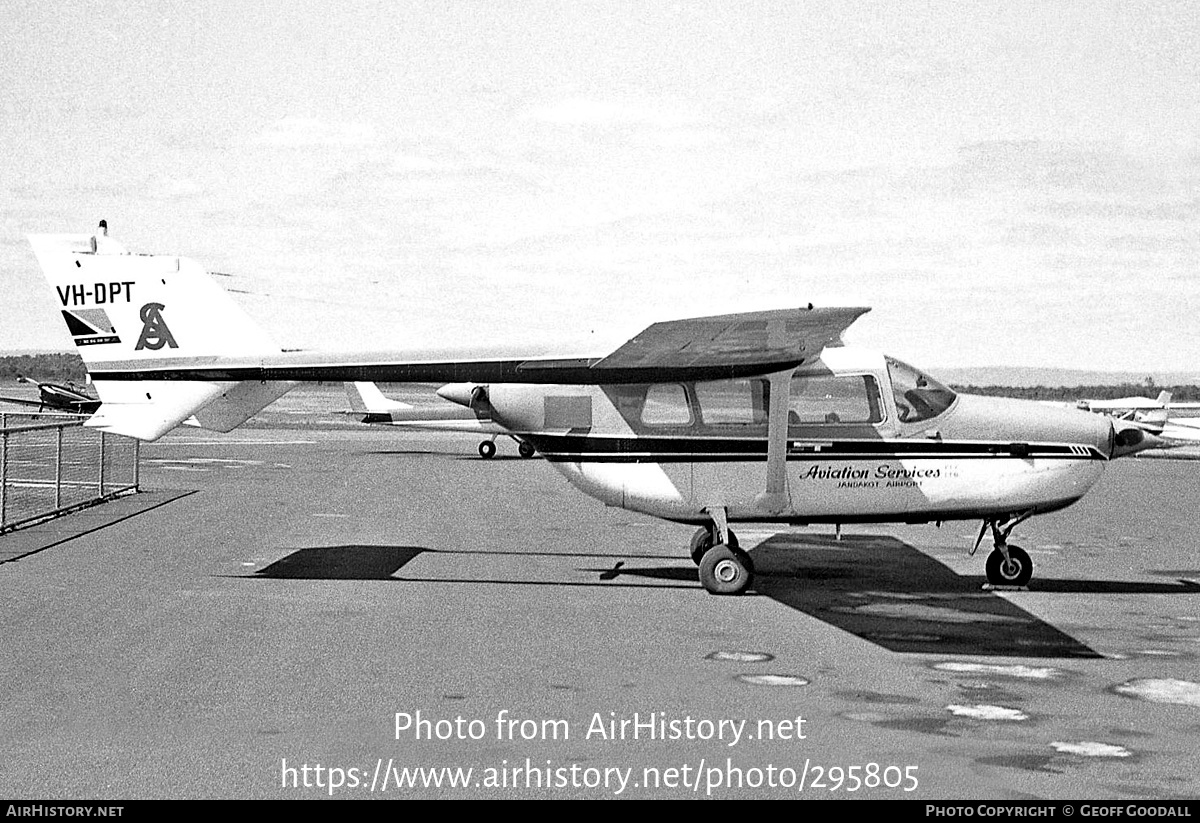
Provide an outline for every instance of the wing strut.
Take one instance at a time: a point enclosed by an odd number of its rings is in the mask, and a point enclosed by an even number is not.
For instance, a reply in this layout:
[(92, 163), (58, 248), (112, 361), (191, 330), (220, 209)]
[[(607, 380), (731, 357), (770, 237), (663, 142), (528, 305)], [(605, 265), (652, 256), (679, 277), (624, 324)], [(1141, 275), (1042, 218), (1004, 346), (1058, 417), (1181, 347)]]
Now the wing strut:
[(795, 368), (769, 375), (768, 442), (765, 490), (755, 498), (756, 507), (770, 514), (781, 514), (789, 508), (790, 504), (787, 486), (786, 464), (788, 443), (788, 417), (790, 384)]

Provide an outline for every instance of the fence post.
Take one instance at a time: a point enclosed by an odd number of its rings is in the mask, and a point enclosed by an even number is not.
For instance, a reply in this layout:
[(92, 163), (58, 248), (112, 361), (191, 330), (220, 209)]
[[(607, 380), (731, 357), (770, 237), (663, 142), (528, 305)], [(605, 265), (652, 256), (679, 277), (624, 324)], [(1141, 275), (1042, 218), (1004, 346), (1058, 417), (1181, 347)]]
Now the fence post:
[(7, 523), (7, 466), (8, 442), (9, 436), (6, 427), (0, 436), (0, 528)]
[(63, 440), (63, 427), (59, 425), (56, 429), (56, 450), (55, 473), (55, 510), (61, 509), (62, 442)]
[(105, 453), (105, 432), (101, 430), (99, 439), (100, 445), (99, 465), (98, 494), (101, 498), (104, 496)]

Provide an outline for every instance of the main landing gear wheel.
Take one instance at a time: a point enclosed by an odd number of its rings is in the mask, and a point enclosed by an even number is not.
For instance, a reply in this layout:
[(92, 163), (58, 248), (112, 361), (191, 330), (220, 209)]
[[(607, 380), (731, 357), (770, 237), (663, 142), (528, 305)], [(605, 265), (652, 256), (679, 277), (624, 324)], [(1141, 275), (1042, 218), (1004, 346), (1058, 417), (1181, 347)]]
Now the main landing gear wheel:
[(705, 553), (711, 549), (713, 544), (711, 532), (708, 527), (701, 527), (696, 532), (691, 539), (690, 544), (689, 551), (691, 558), (696, 565), (699, 566)]
[(530, 458), (534, 457), (536, 452), (533, 446), (526, 442), (519, 442), (518, 451), (522, 458)]
[(1033, 571), (1033, 565), (1028, 553), (1016, 545), (1006, 545), (1008, 557), (999, 549), (992, 550), (985, 563), (986, 575), (990, 584), (997, 586), (1026, 586), (1031, 578)]
[[(702, 527), (692, 536), (689, 548), (690, 556), (695, 564), (699, 565), (705, 553), (714, 546), (712, 531), (707, 527)], [(738, 539), (732, 530), (727, 530), (729, 547), (734, 550), (739, 550), (740, 546)], [(746, 555), (747, 561), (750, 556)]]
[(483, 459), (492, 459), (496, 453), (496, 446), (494, 442), (490, 441), (482, 441), (478, 447), (478, 452)]
[(723, 544), (718, 544), (705, 553), (699, 565), (699, 580), (710, 594), (719, 595), (741, 595), (751, 584), (753, 577), (752, 563), (748, 555), (740, 550), (731, 548)]

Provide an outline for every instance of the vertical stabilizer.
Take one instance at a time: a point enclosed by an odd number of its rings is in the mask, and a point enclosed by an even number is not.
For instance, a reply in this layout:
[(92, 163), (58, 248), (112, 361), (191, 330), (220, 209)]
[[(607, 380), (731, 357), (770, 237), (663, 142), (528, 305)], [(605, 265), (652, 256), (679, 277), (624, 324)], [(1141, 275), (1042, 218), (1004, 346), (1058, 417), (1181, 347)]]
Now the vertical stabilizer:
[(411, 405), (385, 397), (374, 382), (346, 382), (345, 387), (348, 400), (353, 411), (357, 413), (370, 413), (375, 414), (413, 408)]
[(90, 374), (103, 405), (86, 425), (151, 441), (215, 401), (222, 400), (225, 408), (209, 417), (224, 427), (239, 415), (249, 416), (263, 406), (248, 410), (257, 402), (269, 403), (289, 388), (291, 384), (267, 384), (255, 391), (236, 382), (138, 380), (138, 369), (163, 366), (200, 366), (231, 358), (243, 359), (280, 352), (270, 339), (196, 261), (172, 255), (134, 255), (108, 236), (104, 223), (93, 235), (33, 235), (29, 239), (69, 331)]

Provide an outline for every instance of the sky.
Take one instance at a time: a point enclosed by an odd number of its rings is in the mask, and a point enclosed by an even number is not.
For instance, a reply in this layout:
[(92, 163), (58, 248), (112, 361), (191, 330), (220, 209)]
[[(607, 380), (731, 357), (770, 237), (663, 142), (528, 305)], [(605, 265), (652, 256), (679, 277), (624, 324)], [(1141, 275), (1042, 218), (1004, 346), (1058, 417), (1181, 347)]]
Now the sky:
[(1200, 5), (1193, 2), (628, 2), (67, 2), (9, 4), (0, 33), (0, 351), (73, 349), (25, 235), (90, 232), (101, 217), (131, 252), (181, 254), (234, 277), (222, 280), (283, 347), (413, 351), (452, 344), (529, 346), (529, 354), (605, 354), (655, 320), (814, 304), (872, 306), (846, 338), (927, 367), (1013, 366), (1200, 373)]

